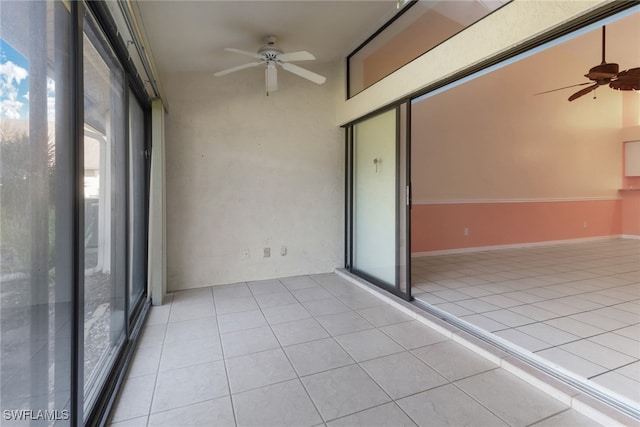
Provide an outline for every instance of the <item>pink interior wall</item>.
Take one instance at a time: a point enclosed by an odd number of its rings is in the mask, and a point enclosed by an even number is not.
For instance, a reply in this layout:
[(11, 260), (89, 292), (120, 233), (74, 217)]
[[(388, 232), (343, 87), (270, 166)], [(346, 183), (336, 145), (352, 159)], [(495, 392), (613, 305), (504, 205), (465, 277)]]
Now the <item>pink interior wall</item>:
[[(622, 199), (607, 200), (493, 203), (436, 204), (416, 205), (412, 206), (412, 253), (420, 252), (476, 247), (574, 239), (601, 236), (619, 235), (623, 233)], [(637, 211), (635, 219), (640, 217), (640, 192), (636, 192), (638, 196), (634, 206)], [(633, 211), (629, 207), (627, 222), (633, 223)], [(628, 234), (638, 234), (637, 230), (633, 233), (630, 225)], [(466, 227), (469, 231), (468, 236), (463, 235)]]

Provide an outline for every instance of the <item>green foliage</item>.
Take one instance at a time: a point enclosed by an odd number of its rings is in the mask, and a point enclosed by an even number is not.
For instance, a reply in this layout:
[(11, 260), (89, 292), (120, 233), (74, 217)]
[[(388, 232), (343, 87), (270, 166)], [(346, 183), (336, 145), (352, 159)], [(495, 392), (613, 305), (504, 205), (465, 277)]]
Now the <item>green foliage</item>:
[[(32, 227), (31, 218), (32, 205), (34, 198), (30, 191), (31, 180), (44, 172), (46, 181), (51, 183), (55, 173), (54, 154), (54, 147), (50, 140), (47, 148), (48, 166), (46, 172), (33, 170), (31, 159), (32, 149), (31, 142), (27, 133), (3, 127), (0, 132), (0, 274), (29, 271), (31, 264)], [(52, 190), (53, 185), (49, 185), (49, 190), (43, 196), (48, 200), (38, 200), (48, 206), (44, 211), (48, 213), (49, 247), (48, 265), (52, 266), (55, 242), (55, 235), (54, 194)]]

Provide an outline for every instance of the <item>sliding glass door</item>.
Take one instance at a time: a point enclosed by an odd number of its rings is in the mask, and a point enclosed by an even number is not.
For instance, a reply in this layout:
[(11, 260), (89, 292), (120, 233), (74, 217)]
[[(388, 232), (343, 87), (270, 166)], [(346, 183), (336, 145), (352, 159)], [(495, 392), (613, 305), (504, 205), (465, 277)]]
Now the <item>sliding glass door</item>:
[(73, 100), (70, 96), (73, 85), (70, 63), (71, 51), (71, 13), (62, 2), (35, 2), (3, 2), (0, 8), (0, 227), (0, 365), (2, 425), (15, 420), (15, 425), (31, 425), (23, 409), (46, 410), (46, 416), (57, 420), (56, 426), (64, 426), (70, 423), (70, 390), (72, 386), (72, 310), (73, 280), (76, 265), (72, 256), (74, 221), (71, 207), (74, 199), (74, 151), (71, 144)]
[(129, 262), (130, 268), (128, 273), (129, 317), (135, 316), (146, 291), (147, 273), (147, 217), (148, 205), (146, 196), (148, 185), (147, 173), (148, 167), (145, 131), (145, 115), (142, 107), (130, 89), (129, 94)]
[(114, 38), (108, 38), (95, 9), (101, 4), (53, 0), (2, 2), (0, 8), (0, 397), (1, 425), (104, 425), (115, 392), (126, 372), (126, 366), (135, 346), (135, 335), (146, 313), (147, 184), (146, 135), (148, 115), (145, 111), (143, 90), (114, 48)]
[(397, 220), (396, 203), (396, 144), (396, 115), (394, 109), (373, 118), (354, 125), (353, 138), (354, 197), (353, 204), (354, 219), (353, 260), (353, 268), (366, 274), (391, 287), (396, 283), (396, 226)]
[(349, 182), (348, 191), (349, 238), (348, 243), (347, 267), (354, 273), (405, 298), (410, 299), (409, 273), (408, 230), (409, 189), (407, 175), (408, 164), (407, 160), (406, 105), (401, 105), (348, 126), (348, 142), (349, 148), (347, 157)]
[(84, 382), (85, 406), (92, 404), (125, 339), (125, 297), (127, 252), (126, 237), (126, 124), (125, 120), (126, 114), (124, 73), (90, 14), (86, 13), (84, 19), (84, 38), (83, 49), (84, 67), (84, 201), (85, 212), (84, 279)]

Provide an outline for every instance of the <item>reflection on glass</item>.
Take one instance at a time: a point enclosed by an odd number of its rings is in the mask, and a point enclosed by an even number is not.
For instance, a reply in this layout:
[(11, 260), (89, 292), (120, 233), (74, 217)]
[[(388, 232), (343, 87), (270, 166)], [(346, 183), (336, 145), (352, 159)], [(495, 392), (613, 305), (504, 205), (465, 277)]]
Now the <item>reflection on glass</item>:
[(509, 1), (510, 0), (421, 0), (413, 5), (372, 40), (348, 58), (349, 72), (349, 98), (370, 86), (479, 20)]
[(126, 157), (125, 153), (124, 88), (123, 73), (103, 39), (91, 17), (87, 13), (85, 20), (83, 56), (84, 66), (84, 229), (84, 378), (85, 412), (93, 402), (108, 372), (123, 341), (125, 332), (125, 287), (126, 283), (125, 196)]
[(71, 376), (71, 320), (70, 311), (73, 264), (69, 256), (72, 240), (72, 222), (67, 210), (72, 196), (72, 180), (68, 169), (71, 150), (70, 101), (66, 95), (70, 89), (69, 51), (70, 11), (60, 2), (3, 2), (0, 8), (0, 331), (1, 425), (69, 425), (69, 395)]
[(145, 151), (144, 128), (144, 112), (131, 91), (129, 97), (129, 159), (130, 163), (129, 174), (130, 196), (129, 202), (130, 206), (129, 218), (130, 224), (129, 234), (130, 238), (129, 304), (130, 314), (135, 308), (137, 303), (143, 295), (146, 282), (146, 226), (146, 202)]
[(354, 181), (353, 186), (354, 200), (353, 207), (354, 213), (353, 268), (391, 286), (396, 286), (396, 113), (395, 109), (354, 125)]

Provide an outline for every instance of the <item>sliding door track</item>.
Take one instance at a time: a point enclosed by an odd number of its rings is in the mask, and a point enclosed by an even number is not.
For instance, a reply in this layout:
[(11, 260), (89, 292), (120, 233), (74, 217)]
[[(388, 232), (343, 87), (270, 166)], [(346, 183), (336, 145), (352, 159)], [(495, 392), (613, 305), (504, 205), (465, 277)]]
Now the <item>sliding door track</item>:
[(414, 299), (411, 303), (422, 310), (442, 320), (479, 339), (527, 364), (532, 366), (550, 376), (611, 407), (639, 421), (640, 421), (640, 408), (622, 401), (586, 383), (582, 380), (574, 377), (558, 370), (541, 361), (515, 346), (507, 344), (496, 337), (491, 333), (483, 330), (462, 320), (457, 317), (430, 305), (420, 300)]

